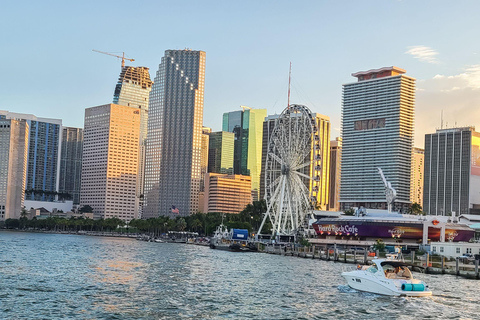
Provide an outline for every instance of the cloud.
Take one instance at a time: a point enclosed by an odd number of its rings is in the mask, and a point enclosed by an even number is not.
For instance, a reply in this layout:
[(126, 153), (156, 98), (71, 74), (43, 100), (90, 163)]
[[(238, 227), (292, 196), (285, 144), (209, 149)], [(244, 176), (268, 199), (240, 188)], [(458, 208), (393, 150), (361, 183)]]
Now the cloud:
[(437, 75), (432, 78), (417, 83), (418, 87), (416, 94), (415, 139), (415, 145), (421, 147), (424, 143), (424, 136), (428, 133), (434, 133), (436, 129), (441, 127), (441, 115), (443, 110), (443, 127), (449, 127), (476, 126), (477, 131), (480, 131), (480, 65), (466, 66), (461, 73), (454, 75)]
[(439, 54), (437, 52), (431, 48), (426, 46), (410, 46), (406, 52), (405, 53), (413, 56), (417, 59), (428, 63), (439, 63), (438, 59), (435, 57)]

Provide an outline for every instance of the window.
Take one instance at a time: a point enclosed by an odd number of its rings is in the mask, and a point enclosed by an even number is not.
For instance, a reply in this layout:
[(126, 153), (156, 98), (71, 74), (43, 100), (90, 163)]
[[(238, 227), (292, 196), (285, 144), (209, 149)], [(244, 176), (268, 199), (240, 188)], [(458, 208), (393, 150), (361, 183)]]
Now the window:
[(456, 253), (459, 254), (460, 254), (461, 250), (458, 246), (456, 249)]
[(432, 249), (432, 251), (434, 254), (437, 250), (436, 251), (436, 246), (435, 245)]
[(467, 254), (472, 254), (472, 249), (471, 248), (467, 248), (466, 251)]
[(444, 247), (440, 247), (440, 252), (443, 253), (444, 251)]

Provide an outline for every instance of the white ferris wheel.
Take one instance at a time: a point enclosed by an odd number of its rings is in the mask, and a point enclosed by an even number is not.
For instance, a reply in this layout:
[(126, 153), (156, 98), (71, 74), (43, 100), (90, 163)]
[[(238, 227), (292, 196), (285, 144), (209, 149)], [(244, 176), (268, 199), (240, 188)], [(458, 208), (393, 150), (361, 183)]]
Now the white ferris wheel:
[(269, 139), (265, 169), (265, 198), (267, 206), (267, 211), (258, 232), (261, 232), (267, 218), (272, 222), (272, 236), (296, 236), (306, 225), (307, 216), (312, 212), (316, 205), (320, 181), (321, 157), (320, 139), (315, 116), (306, 106), (292, 104), (283, 111), (277, 121)]

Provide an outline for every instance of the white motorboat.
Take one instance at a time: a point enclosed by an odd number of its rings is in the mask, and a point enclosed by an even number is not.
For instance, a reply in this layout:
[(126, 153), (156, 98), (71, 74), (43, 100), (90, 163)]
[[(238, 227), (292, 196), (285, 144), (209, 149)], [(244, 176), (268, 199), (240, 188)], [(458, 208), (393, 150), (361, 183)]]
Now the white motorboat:
[(375, 259), (371, 261), (373, 264), (369, 266), (360, 267), (355, 270), (347, 272), (343, 272), (342, 275), (346, 280), (351, 288), (361, 291), (384, 295), (397, 296), (408, 296), (417, 297), (430, 296), (433, 294), (429, 289), (427, 284), (421, 280), (413, 278), (412, 274), (405, 263), (399, 261), (383, 259)]

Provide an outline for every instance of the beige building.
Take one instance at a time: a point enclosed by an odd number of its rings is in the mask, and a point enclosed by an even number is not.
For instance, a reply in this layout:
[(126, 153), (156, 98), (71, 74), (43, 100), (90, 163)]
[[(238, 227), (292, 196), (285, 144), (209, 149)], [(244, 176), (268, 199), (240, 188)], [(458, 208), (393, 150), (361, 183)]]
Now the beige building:
[(411, 180), (410, 193), (410, 202), (415, 203), (422, 205), (423, 203), (423, 196), (424, 174), (424, 149), (414, 147), (412, 150)]
[(207, 173), (205, 180), (205, 196), (204, 213), (217, 212), (237, 214), (241, 212), (247, 205), (252, 203), (251, 186), (251, 177), (242, 175), (231, 175), (212, 173)]
[(0, 220), (5, 220), (11, 218), (15, 219), (20, 218), (24, 202), (25, 192), (28, 149), (29, 126), (25, 120), (5, 119), (0, 119)]
[(340, 211), (339, 195), (340, 193), (340, 179), (341, 157), (342, 141), (340, 137), (338, 137), (330, 142), (330, 152), (329, 185), (329, 202), (327, 208), (330, 211)]
[(209, 139), (212, 129), (207, 127), (203, 127), (202, 131), (201, 152), (200, 162), (201, 168), (200, 186), (199, 199), (199, 212), (203, 212), (205, 201), (205, 176), (208, 170), (209, 145)]
[(139, 200), (136, 196), (139, 154), (140, 132), (140, 113), (138, 108), (110, 104), (85, 109), (85, 121), (80, 202), (81, 205), (91, 205), (94, 214), (99, 214), (106, 218), (117, 217), (123, 220), (128, 221), (138, 217), (138, 204)]

